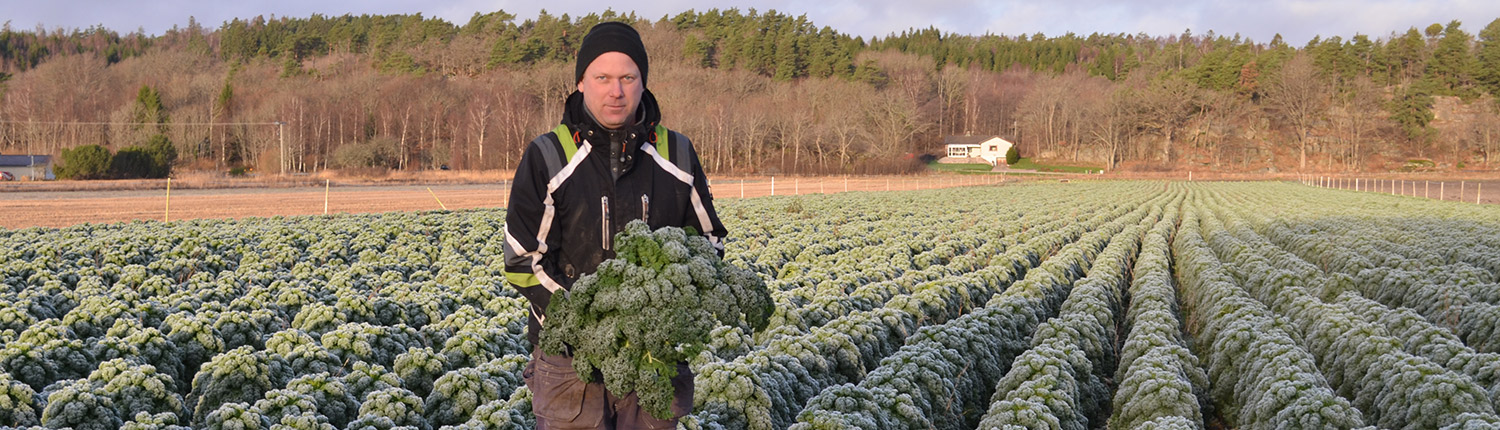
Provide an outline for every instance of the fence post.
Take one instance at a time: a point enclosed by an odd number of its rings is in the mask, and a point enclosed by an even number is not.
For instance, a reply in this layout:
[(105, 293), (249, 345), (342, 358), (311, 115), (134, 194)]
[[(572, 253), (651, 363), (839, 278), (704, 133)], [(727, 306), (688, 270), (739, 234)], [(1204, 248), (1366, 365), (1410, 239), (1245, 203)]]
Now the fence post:
[(163, 221), (164, 223), (169, 221), (170, 197), (171, 181), (169, 176), (166, 183), (166, 199), (164, 211), (164, 216)]
[(446, 207), (435, 194), (436, 193), (432, 191), (430, 187), (426, 187), (429, 192), (431, 196), (432, 195), (437, 203), (439, 203), (441, 209), (447, 211)]
[(775, 196), (775, 178), (773, 175), (771, 178), (771, 183), (770, 194), (771, 196)]
[(1482, 181), (1481, 183), (1477, 183), (1476, 188), (1476, 204), (1481, 204), (1482, 186)]
[(1430, 181), (1424, 181), (1424, 198), (1430, 199)]
[(1445, 182), (1440, 182), (1440, 187), (1439, 200), (1445, 200)]
[(325, 200), (324, 215), (327, 215), (329, 210), (329, 192), (331, 180), (325, 179)]

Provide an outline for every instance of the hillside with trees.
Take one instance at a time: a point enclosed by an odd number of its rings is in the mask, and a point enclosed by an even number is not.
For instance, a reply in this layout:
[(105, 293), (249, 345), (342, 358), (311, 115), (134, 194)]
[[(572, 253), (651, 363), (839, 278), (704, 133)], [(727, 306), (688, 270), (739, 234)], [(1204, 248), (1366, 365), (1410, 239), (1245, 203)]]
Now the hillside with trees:
[[(721, 173), (877, 173), (919, 171), (921, 154), (943, 154), (942, 139), (949, 135), (998, 135), (1017, 143), (1022, 156), (1129, 170), (1160, 171), (1209, 168), (1231, 171), (1384, 171), (1399, 168), (1411, 159), (1431, 160), (1441, 169), (1493, 169), (1500, 144), (1500, 18), (1471, 35), (1456, 21), (1379, 35), (1315, 38), (1298, 47), (1278, 37), (1266, 43), (1216, 34), (962, 35), (927, 27), (867, 40), (781, 12), (731, 9), (687, 12), (653, 19), (609, 11), (577, 17), (545, 13), (525, 20), (500, 10), (457, 23), (416, 15), (279, 17), (236, 19), (210, 29), (195, 21), (155, 36), (104, 29), (0, 29), (0, 153), (97, 154), (94, 144), (110, 152), (148, 150), (176, 169), (221, 171), (249, 167), (261, 172), (315, 172), (331, 169), (510, 169), (528, 141), (556, 124), (571, 83), (574, 52), (587, 29), (600, 21), (624, 20), (640, 28), (652, 60), (650, 88), (662, 103), (665, 124), (693, 138), (708, 170)], [(140, 176), (160, 175), (160, 166), (146, 166)]]

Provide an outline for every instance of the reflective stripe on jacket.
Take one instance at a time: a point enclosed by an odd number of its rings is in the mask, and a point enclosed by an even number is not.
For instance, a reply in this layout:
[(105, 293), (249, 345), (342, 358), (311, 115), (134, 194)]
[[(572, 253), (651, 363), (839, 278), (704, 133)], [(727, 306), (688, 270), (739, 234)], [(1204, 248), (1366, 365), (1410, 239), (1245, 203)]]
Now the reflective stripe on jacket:
[[(643, 219), (654, 229), (667, 226), (692, 227), (703, 233), (721, 252), (725, 229), (716, 214), (703, 170), (689, 138), (660, 126), (654, 98), (647, 92), (643, 99), (643, 121), (630, 129), (615, 133), (592, 126), (591, 118), (577, 118), (582, 95), (570, 96), (563, 125), (534, 139), (527, 147), (515, 174), (506, 215), (504, 252), (506, 280), (532, 303), (527, 336), (534, 346), (552, 293), (570, 288), (579, 277), (593, 272), (603, 260), (614, 257), (611, 240), (630, 220)], [(623, 146), (621, 151), (610, 151), (611, 140)], [(573, 152), (567, 149), (569, 141), (577, 147)], [(611, 160), (611, 152), (619, 155), (619, 160)], [(656, 141), (665, 136), (665, 144)]]

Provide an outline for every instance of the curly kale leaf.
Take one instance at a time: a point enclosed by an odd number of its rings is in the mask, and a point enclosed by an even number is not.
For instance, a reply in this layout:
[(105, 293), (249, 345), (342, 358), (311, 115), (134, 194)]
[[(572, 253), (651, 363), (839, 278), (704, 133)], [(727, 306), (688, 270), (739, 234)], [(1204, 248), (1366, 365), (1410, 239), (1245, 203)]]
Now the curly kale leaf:
[(590, 381), (599, 370), (608, 389), (617, 393), (636, 392), (644, 408), (655, 417), (669, 417), (673, 390), (669, 380), (677, 374), (677, 364), (687, 361), (708, 347), (713, 329), (722, 326), (739, 327), (745, 334), (764, 329), (775, 309), (768, 290), (757, 274), (723, 262), (706, 238), (671, 226), (652, 231), (644, 222), (634, 221), (615, 238), (617, 257), (603, 262), (595, 273), (582, 277), (568, 293), (555, 295), (547, 309), (546, 329), (541, 333), (541, 348), (551, 354), (574, 353), (574, 368), (582, 380)]
[[(271, 379), (272, 375), (265, 356), (253, 351), (247, 345), (219, 355), (202, 367), (193, 379), (191, 391), (187, 399), (188, 408), (192, 410), (193, 423), (196, 427), (204, 425), (210, 414), (219, 412), (220, 407), (229, 403), (243, 403), (247, 406), (263, 397), (266, 392), (274, 388)], [(238, 416), (238, 412), (230, 411), (231, 416)]]
[(14, 379), (7, 373), (0, 371), (0, 426), (30, 426), (39, 424), (37, 412), (34, 402), (37, 394), (27, 385)]
[(96, 429), (101, 430), (115, 429), (122, 426), (123, 422), (118, 415), (109, 396), (99, 392), (85, 380), (75, 380), (50, 395), (41, 419), (43, 425), (50, 428)]
[(287, 384), (287, 389), (311, 397), (317, 408), (318, 413), (327, 417), (329, 422), (336, 427), (342, 427), (357, 417), (359, 402), (348, 390), (341, 379), (325, 373), (317, 373), (296, 378)]
[(138, 364), (122, 359), (114, 359), (101, 364), (89, 377), (88, 381), (95, 386), (99, 393), (110, 398), (118, 416), (122, 418), (133, 417), (142, 412), (151, 415), (180, 412), (183, 407), (181, 396), (174, 391), (176, 384), (170, 376), (158, 372), (154, 366), (146, 364)]
[[(382, 428), (391, 428), (397, 426), (413, 427), (419, 429), (427, 429), (431, 428), (424, 416), (424, 401), (408, 390), (401, 388), (388, 388), (372, 392), (366, 397), (360, 408), (359, 418), (351, 423), (347, 428), (356, 429), (369, 427)], [(389, 421), (389, 426), (384, 425)]]
[(447, 364), (445, 356), (431, 348), (418, 348), (414, 347), (399, 355), (395, 360), (394, 369), (397, 375), (401, 379), (403, 387), (424, 398), (431, 393), (434, 381), (440, 377), (446, 372)]

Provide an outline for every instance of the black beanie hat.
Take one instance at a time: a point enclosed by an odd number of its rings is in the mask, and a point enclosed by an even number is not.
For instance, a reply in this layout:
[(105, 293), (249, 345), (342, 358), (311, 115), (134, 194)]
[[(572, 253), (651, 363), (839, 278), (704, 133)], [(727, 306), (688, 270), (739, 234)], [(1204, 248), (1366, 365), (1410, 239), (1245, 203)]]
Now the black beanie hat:
[(599, 56), (607, 52), (620, 52), (629, 56), (640, 69), (642, 87), (646, 86), (649, 67), (647, 54), (639, 33), (630, 25), (620, 22), (606, 22), (595, 25), (583, 39), (578, 54), (578, 59), (575, 69), (575, 83), (581, 81), (588, 66)]

